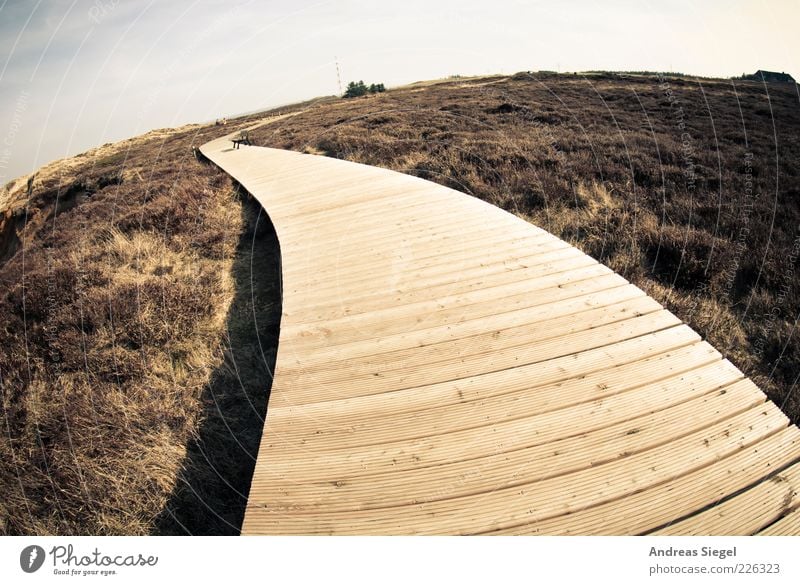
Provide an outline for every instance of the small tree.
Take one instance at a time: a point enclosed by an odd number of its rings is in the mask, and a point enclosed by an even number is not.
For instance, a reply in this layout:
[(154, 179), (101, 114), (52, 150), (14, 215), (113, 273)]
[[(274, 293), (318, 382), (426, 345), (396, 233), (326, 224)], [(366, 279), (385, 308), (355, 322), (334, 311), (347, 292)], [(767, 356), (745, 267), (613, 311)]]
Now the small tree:
[(345, 98), (357, 97), (365, 95), (368, 91), (368, 87), (361, 80), (357, 82), (352, 82), (352, 81), (348, 84), (347, 89), (344, 94)]
[(349, 82), (343, 97), (347, 98), (358, 97), (365, 95), (368, 93), (372, 94), (384, 92), (386, 91), (383, 83), (366, 85), (361, 79), (357, 82)]

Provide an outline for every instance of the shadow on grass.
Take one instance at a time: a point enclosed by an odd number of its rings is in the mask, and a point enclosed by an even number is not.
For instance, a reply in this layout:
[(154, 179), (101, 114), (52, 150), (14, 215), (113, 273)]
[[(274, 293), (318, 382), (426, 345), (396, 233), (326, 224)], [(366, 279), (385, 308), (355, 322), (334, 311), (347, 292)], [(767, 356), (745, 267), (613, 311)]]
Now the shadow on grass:
[(198, 436), (188, 445), (184, 469), (166, 507), (155, 525), (154, 534), (236, 535), (240, 531), (262, 431), (275, 364), (281, 309), (279, 246), (273, 226), (257, 202), (240, 188), (245, 229), (240, 239), (234, 268), (235, 296), (228, 315), (224, 362), (215, 372), (203, 395), (204, 412)]

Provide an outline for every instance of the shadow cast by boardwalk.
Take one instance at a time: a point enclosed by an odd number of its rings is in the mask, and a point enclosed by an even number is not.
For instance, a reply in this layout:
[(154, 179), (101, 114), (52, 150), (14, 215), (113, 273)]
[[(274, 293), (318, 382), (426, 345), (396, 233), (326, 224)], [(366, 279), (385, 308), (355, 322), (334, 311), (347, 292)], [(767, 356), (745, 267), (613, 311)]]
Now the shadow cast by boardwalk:
[(171, 496), (155, 527), (154, 534), (234, 535), (240, 532), (263, 427), (275, 364), (281, 309), (280, 274), (280, 253), (276, 234), (268, 217), (246, 192), (242, 191), (244, 229), (240, 239), (234, 269), (236, 293), (227, 318), (224, 362), (215, 372), (203, 395), (204, 413), (198, 436), (188, 445), (183, 471)]

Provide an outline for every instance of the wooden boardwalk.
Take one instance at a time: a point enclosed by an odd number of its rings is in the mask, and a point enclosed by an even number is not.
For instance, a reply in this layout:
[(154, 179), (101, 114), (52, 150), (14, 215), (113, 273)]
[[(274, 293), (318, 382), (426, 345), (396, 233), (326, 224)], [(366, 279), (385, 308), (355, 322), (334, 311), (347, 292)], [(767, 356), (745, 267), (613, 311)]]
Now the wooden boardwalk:
[(282, 255), (283, 311), (275, 377), (243, 527), (243, 534), (707, 534), (800, 533), (800, 433), (751, 381), (685, 324), (619, 275), (549, 233), (473, 197), (403, 174), (329, 158), (256, 147), (233, 150), (228, 139), (206, 143), (201, 151), (259, 199), (276, 227)]

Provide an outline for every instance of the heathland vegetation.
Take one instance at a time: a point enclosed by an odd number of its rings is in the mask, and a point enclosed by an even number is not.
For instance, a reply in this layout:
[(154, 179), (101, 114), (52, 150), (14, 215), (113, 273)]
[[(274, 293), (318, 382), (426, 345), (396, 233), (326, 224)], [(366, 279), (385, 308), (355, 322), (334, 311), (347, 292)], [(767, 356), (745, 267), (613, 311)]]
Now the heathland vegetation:
[[(277, 242), (267, 219), (224, 173), (194, 156), (191, 147), (256, 122), (269, 112), (231, 121), (224, 129), (210, 125), (158, 131), (52, 164), (5, 187), (0, 196), (0, 392), (3, 417), (0, 446), (0, 534), (53, 534), (235, 533), (240, 523), (262, 425), (274, 357), (280, 305)], [(797, 318), (800, 313), (800, 176), (800, 114), (797, 85), (597, 72), (584, 75), (537, 73), (419, 83), (353, 100), (327, 98), (296, 105), (299, 115), (282, 118), (249, 133), (255, 144), (313, 152), (412, 173), (482, 198), (545, 228), (601, 260), (668, 306), (743, 369), (796, 421), (800, 420), (800, 345)]]
[(572, 243), (628, 278), (685, 320), (756, 381), (795, 421), (800, 420), (800, 330), (800, 279), (797, 263), (800, 253), (800, 101), (797, 85), (636, 73), (593, 72), (585, 74), (523, 73), (508, 77), (458, 78), (395, 89), (370, 99), (338, 104), (323, 104), (254, 132), (255, 144), (313, 152), (411, 173), (469, 193), (525, 218)]
[(279, 308), (276, 244), (269, 222), (256, 205), (240, 194), (228, 176), (193, 156), (192, 148), (220, 134), (219, 128), (193, 126), (181, 129), (158, 131), (46, 166), (33, 175), (8, 185), (2, 195), (0, 275), (0, 393), (3, 431), (0, 440), (0, 534), (60, 534), (237, 533), (240, 524), (260, 435), (270, 380)]

